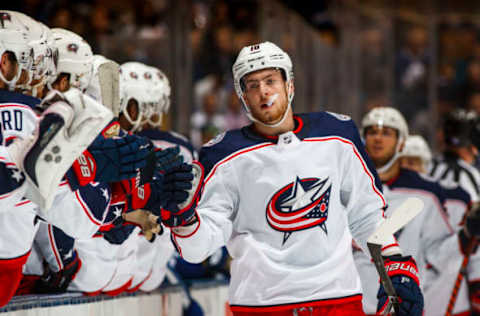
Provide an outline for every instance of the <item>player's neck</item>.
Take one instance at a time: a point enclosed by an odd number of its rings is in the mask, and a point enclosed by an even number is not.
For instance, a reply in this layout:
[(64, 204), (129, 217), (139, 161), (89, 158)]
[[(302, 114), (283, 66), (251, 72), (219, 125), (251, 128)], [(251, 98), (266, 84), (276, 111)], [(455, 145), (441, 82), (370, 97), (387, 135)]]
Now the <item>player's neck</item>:
[(456, 153), (459, 157), (460, 158), (469, 164), (473, 164), (475, 161), (475, 153), (473, 149), (469, 147), (462, 147), (457, 149), (456, 148)]
[(397, 177), (399, 177), (398, 176), (400, 172), (400, 163), (398, 159), (397, 159), (390, 168), (386, 171), (382, 173), (379, 173), (379, 177), (382, 182), (387, 182)]
[(290, 112), (287, 115), (287, 116), (283, 122), (279, 126), (271, 127), (263, 125), (259, 123), (254, 122), (254, 127), (255, 131), (262, 135), (275, 136), (282, 134), (289, 131), (293, 131), (295, 128), (295, 121), (293, 117), (293, 114), (291, 110), (287, 110)]

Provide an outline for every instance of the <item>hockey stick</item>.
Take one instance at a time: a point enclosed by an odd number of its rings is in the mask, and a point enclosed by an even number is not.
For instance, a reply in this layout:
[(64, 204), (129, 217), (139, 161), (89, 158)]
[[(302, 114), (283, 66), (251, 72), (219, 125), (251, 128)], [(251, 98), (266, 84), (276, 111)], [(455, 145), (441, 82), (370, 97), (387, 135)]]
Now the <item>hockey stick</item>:
[(452, 316), (453, 309), (455, 305), (460, 287), (463, 280), (466, 275), (467, 271), (467, 266), (476, 243), (477, 242), (474, 236), (469, 242), (463, 260), (456, 278), (452, 292), (447, 306), (447, 310), (445, 314), (447, 316)]
[(409, 198), (393, 211), (393, 212), (377, 229), (369, 238), (367, 241), (367, 245), (380, 278), (380, 280), (388, 296), (388, 304), (384, 311), (384, 315), (388, 315), (392, 307), (394, 308), (395, 314), (399, 314), (399, 300), (390, 278), (385, 269), (383, 258), (381, 254), (382, 245), (384, 245), (393, 234), (409, 222), (423, 210), (424, 203), (421, 199), (413, 197)]

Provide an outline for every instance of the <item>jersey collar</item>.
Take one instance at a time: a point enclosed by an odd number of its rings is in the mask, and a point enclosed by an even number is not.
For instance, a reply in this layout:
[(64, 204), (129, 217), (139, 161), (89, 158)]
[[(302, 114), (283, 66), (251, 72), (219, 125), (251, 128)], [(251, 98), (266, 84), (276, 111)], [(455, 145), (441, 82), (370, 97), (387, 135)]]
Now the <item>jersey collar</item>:
[[(278, 136), (274, 136), (266, 135), (257, 131), (253, 127), (253, 123), (248, 126), (243, 128), (242, 131), (246, 137), (256, 140), (260, 140), (272, 142), (278, 142)], [(308, 125), (308, 120), (305, 120), (305, 118), (298, 115), (294, 115), (295, 128), (292, 132), (301, 140), (306, 137), (306, 133)]]

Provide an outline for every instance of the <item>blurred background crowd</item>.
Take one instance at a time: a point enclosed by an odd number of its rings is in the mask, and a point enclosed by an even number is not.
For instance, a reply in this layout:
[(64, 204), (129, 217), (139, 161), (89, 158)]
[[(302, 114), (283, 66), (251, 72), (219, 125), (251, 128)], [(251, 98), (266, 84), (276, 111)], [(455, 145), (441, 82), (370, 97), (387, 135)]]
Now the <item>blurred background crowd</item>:
[(6, 9), (21, 11), (50, 26), (69, 29), (81, 35), (91, 44), (93, 51), (121, 63), (130, 60), (136, 60), (156, 66), (165, 71), (173, 85), (172, 112), (167, 121), (170, 127), (190, 136), (195, 146), (199, 146), (221, 131), (249, 124), (233, 89), (231, 66), (237, 53), (243, 46), (263, 40), (274, 41), (292, 56), (296, 78), (296, 94), (294, 105), (296, 111), (327, 110), (349, 114), (358, 122), (364, 113), (374, 106), (385, 105), (397, 107), (406, 116), (413, 132), (424, 135), (437, 152), (442, 149), (441, 118), (446, 112), (458, 107), (480, 111), (480, 21), (478, 13), (479, 1), (392, 1), (328, 0), (320, 1), (192, 0), (74, 0), (19, 0), (6, 5)]

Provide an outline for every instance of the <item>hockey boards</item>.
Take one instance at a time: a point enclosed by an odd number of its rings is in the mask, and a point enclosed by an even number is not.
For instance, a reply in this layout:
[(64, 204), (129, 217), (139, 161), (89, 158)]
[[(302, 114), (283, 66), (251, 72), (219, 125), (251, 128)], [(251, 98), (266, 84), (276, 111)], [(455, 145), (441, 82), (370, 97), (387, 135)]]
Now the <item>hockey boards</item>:
[(394, 233), (403, 227), (415, 217), (423, 210), (424, 204), (420, 198), (410, 197), (397, 208), (393, 212), (377, 229), (369, 238), (367, 241), (367, 245), (380, 278), (380, 280), (389, 298), (388, 306), (385, 309), (384, 315), (388, 315), (392, 307), (393, 307), (396, 314), (398, 314), (399, 302), (398, 298), (390, 278), (385, 270), (383, 258), (381, 254), (382, 247)]

